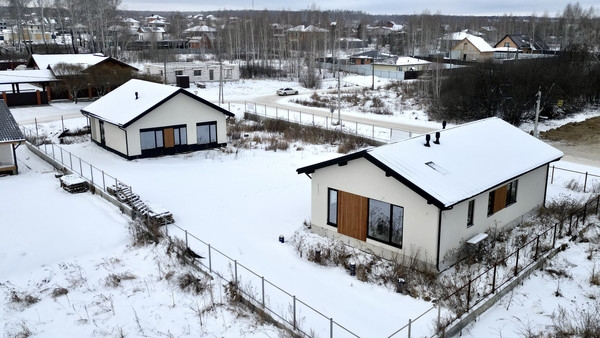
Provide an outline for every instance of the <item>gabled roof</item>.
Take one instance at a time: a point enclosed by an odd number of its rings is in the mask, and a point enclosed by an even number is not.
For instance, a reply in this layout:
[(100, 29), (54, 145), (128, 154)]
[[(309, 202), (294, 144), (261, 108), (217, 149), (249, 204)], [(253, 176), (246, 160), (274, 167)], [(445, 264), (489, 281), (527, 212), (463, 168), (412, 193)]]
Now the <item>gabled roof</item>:
[[(481, 52), (493, 52), (496, 50), (488, 44), (483, 38), (471, 35), (469, 35), (462, 41), (467, 40), (476, 48)], [(463, 43), (461, 41), (459, 44)]]
[(117, 88), (88, 106), (81, 110), (82, 114), (88, 116), (92, 116), (120, 127), (125, 128), (167, 101), (179, 94), (188, 96), (228, 116), (232, 117), (234, 114), (195, 95), (179, 87), (165, 85), (136, 79), (132, 79)]
[(549, 48), (544, 42), (538, 39), (534, 38), (530, 35), (526, 34), (508, 34), (499, 41), (496, 47), (503, 47), (498, 45), (503, 40), (508, 37), (512, 40), (519, 49), (528, 48), (535, 50), (548, 50)]
[(21, 142), (25, 140), (25, 139), (17, 123), (11, 113), (9, 109), (4, 100), (0, 100), (0, 143), (8, 143)]
[(32, 54), (29, 67), (37, 66), (38, 69), (54, 69), (56, 65), (60, 63), (73, 64), (78, 64), (82, 66), (84, 70), (104, 62), (113, 62), (132, 69), (136, 70), (138, 69), (111, 57), (107, 57), (101, 54)]
[(400, 65), (400, 66), (404, 65), (408, 66), (409, 65), (421, 65), (430, 64), (431, 62), (424, 60), (407, 56), (401, 56), (396, 60), (396, 65)]
[(298, 169), (297, 172), (309, 174), (325, 167), (350, 161), (359, 158), (363, 158), (373, 163), (388, 175), (393, 177), (439, 208), (445, 209), (500, 185), (526, 173), (559, 159), (563, 156), (562, 152), (502, 120), (498, 118), (488, 118), (451, 128), (440, 130), (440, 144), (434, 144), (435, 132), (431, 136), (430, 147), (425, 147), (425, 136), (421, 135), (391, 144), (358, 152)]
[(53, 74), (50, 70), (44, 69), (38, 70), (12, 70), (0, 71), (0, 84), (28, 83), (51, 82), (56, 81), (60, 81)]

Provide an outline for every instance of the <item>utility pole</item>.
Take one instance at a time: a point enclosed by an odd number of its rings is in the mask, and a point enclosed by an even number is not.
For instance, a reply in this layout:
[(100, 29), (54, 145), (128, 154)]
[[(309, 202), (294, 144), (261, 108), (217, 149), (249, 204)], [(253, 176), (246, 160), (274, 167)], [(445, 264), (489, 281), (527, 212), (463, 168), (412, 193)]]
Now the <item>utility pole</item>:
[(537, 96), (536, 109), (534, 127), (533, 136), (537, 138), (539, 138), (538, 125), (540, 109), (541, 93), (541, 88), (540, 86), (536, 95)]
[(219, 83), (219, 107), (223, 102), (224, 104), (223, 91), (223, 77), (222, 64), (222, 60), (219, 60), (219, 67), (220, 65), (219, 71), (220, 69), (219, 76), (220, 76)]

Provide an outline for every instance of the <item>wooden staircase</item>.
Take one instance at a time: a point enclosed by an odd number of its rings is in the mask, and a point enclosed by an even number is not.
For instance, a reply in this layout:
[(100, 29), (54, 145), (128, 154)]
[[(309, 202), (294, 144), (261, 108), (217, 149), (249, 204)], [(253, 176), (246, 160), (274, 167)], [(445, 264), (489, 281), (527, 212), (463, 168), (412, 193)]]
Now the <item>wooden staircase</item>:
[(161, 226), (174, 223), (174, 219), (172, 213), (168, 211), (158, 210), (152, 210), (158, 208), (152, 208), (142, 201), (138, 194), (133, 193), (131, 187), (120, 182), (115, 183), (117, 184), (106, 188), (108, 193), (116, 197), (119, 201), (128, 205), (137, 213), (141, 215), (144, 219), (148, 219), (149, 225), (157, 226)]

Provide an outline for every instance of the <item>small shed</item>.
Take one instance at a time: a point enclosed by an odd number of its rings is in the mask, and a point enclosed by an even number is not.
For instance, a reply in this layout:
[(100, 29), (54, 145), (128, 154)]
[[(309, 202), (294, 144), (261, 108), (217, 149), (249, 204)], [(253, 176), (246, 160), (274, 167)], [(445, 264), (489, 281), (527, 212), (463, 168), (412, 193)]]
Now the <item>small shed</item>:
[(234, 116), (234, 114), (197, 96), (182, 88), (140, 80), (132, 79), (103, 97), (81, 110), (82, 114), (89, 117), (92, 141), (102, 147), (128, 159), (151, 157), (226, 146), (226, 119)]
[(3, 100), (0, 100), (0, 175), (5, 174), (10, 174), (14, 175), (18, 174), (18, 168), (16, 152), (16, 148), (25, 141), (25, 139), (19, 127), (6, 104)]
[(46, 69), (34, 70), (28, 69), (26, 70), (10, 70), (0, 71), (0, 91), (2, 95), (2, 100), (9, 106), (34, 105), (48, 104), (51, 100), (51, 96), (49, 84), (53, 82), (60, 82), (53, 74), (51, 70)]

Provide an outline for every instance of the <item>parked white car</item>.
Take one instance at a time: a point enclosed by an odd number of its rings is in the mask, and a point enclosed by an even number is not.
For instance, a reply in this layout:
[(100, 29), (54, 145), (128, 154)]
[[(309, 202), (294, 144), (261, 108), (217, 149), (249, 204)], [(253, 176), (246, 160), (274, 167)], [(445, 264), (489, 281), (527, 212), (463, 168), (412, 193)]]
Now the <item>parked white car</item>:
[(277, 90), (277, 95), (283, 96), (290, 95), (297, 95), (298, 93), (298, 91), (291, 88), (281, 88)]

